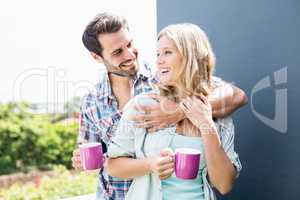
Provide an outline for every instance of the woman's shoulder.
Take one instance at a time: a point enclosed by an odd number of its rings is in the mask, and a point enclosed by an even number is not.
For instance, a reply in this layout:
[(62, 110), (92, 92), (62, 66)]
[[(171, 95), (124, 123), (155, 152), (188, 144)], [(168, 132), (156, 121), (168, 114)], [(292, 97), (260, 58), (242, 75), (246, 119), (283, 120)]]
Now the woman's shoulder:
[(153, 92), (144, 92), (146, 93), (142, 93), (138, 95), (137, 95), (131, 99), (129, 101), (124, 108), (124, 114), (127, 113), (127, 114), (129, 113), (133, 114), (132, 113), (138, 112), (136, 108), (139, 106), (151, 106), (159, 104), (159, 102), (154, 99), (150, 97), (150, 94), (153, 94)]
[(132, 104), (136, 106), (140, 105), (144, 106), (148, 106), (149, 104), (149, 106), (158, 104), (159, 102), (152, 98), (151, 98), (150, 94), (153, 94), (153, 92), (145, 92), (140, 94), (135, 96), (135, 97), (130, 100), (128, 104)]

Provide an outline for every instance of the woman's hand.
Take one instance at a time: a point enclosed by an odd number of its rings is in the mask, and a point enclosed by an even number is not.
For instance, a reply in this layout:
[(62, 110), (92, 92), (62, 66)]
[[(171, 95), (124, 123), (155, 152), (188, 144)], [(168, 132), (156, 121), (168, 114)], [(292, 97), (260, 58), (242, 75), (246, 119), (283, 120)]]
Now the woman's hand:
[(158, 174), (158, 175), (161, 180), (166, 179), (170, 177), (174, 171), (174, 154), (171, 149), (165, 149), (160, 152), (160, 156), (158, 156), (150, 157), (149, 160), (150, 170), (154, 173)]
[(181, 109), (183, 110), (186, 116), (194, 125), (200, 129), (200, 131), (205, 133), (207, 129), (211, 127), (213, 125), (212, 114), (212, 109), (207, 97), (201, 94), (200, 99), (196, 97), (188, 97), (182, 100), (180, 104)]

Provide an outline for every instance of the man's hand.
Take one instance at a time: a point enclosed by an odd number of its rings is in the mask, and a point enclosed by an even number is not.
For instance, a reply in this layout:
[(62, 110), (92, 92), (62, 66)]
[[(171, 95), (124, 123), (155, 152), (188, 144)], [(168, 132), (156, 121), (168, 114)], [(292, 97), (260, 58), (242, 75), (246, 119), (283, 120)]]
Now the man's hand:
[(170, 149), (165, 149), (160, 152), (160, 156), (157, 156), (149, 158), (150, 169), (153, 173), (157, 173), (159, 177), (161, 180), (166, 179), (170, 177), (174, 171), (174, 154), (172, 150)]
[(75, 149), (73, 152), (72, 161), (72, 165), (75, 169), (82, 170), (83, 168), (81, 161), (80, 154), (80, 153), (79, 149)]
[(146, 114), (144, 114), (133, 116), (131, 116), (131, 120), (135, 121), (137, 123), (137, 127), (140, 128), (145, 128), (150, 132), (154, 132), (160, 129), (165, 128), (174, 123), (174, 124), (180, 121), (185, 118), (183, 111), (180, 109), (178, 104), (164, 97), (154, 94), (149, 94), (150, 97), (159, 102), (160, 103), (156, 105), (146, 106), (138, 105), (134, 108)]

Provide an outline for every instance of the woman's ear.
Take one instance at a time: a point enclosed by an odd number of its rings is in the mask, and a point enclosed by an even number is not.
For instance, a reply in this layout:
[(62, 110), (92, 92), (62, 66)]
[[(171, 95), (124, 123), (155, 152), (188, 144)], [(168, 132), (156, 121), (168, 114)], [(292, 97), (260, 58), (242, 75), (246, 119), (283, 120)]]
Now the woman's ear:
[(91, 55), (97, 62), (102, 63), (103, 63), (103, 58), (99, 55), (93, 52), (91, 52)]

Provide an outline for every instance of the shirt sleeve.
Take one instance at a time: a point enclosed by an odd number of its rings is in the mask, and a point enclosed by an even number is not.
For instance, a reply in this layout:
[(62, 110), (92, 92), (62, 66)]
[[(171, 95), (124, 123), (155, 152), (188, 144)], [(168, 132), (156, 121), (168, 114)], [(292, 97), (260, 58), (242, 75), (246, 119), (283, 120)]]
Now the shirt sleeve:
[(94, 96), (91, 94), (84, 96), (83, 101), (80, 109), (79, 122), (79, 133), (77, 139), (77, 143), (79, 144), (89, 142), (101, 142), (101, 137), (102, 133), (99, 133), (102, 131), (98, 128), (97, 128), (96, 124), (93, 119), (93, 112), (92, 110), (96, 108)]
[(135, 129), (134, 122), (129, 119), (129, 116), (131, 116), (138, 113), (139, 112), (134, 109), (134, 99), (131, 99), (125, 107), (114, 137), (112, 137), (111, 142), (108, 147), (107, 156), (111, 158), (122, 157), (135, 157)]
[(217, 119), (216, 124), (220, 138), (222, 146), (225, 152), (235, 167), (237, 171), (237, 178), (242, 168), (242, 166), (238, 155), (235, 151), (234, 146), (234, 135), (235, 135), (234, 131), (234, 127), (233, 122), (231, 117), (226, 117), (228, 118)]
[[(210, 95), (209, 96), (210, 99), (218, 99), (222, 96), (224, 95), (224, 89), (227, 93), (229, 91), (226, 89), (231, 89), (227, 87), (229, 86), (229, 84), (225, 82), (225, 81), (218, 77), (214, 76), (213, 75), (211, 84), (212, 86), (212, 90)], [(223, 88), (221, 91), (220, 88)]]

